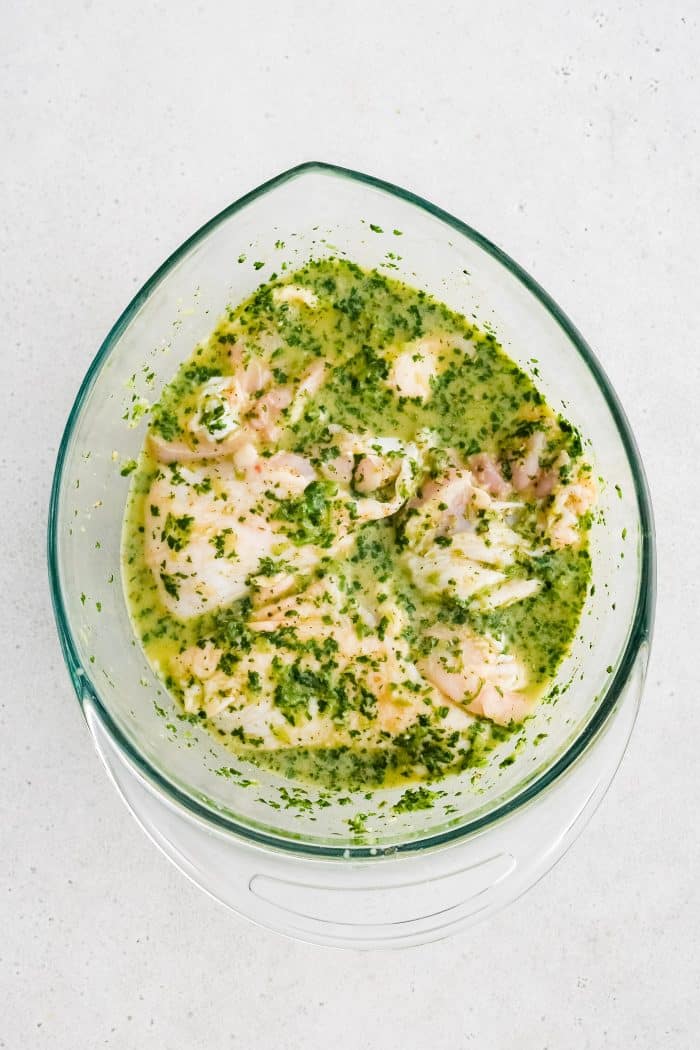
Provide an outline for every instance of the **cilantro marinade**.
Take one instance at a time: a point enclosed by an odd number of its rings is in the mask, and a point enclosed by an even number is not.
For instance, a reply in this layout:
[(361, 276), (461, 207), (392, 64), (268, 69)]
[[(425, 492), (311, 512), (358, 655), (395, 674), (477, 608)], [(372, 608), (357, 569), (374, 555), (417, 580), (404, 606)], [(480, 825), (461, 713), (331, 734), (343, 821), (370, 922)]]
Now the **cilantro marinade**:
[(272, 280), (225, 316), (163, 391), (133, 480), (124, 533), (125, 581), (132, 617), (146, 654), (188, 716), (202, 721), (233, 750), (288, 775), (346, 789), (438, 777), (499, 758), (492, 749), (517, 728), (550, 682), (574, 637), (590, 577), (587, 535), (595, 490), (577, 431), (549, 408), (528, 375), (504, 354), (496, 339), (423, 292), (345, 261), (331, 259), (309, 264), (284, 281)]

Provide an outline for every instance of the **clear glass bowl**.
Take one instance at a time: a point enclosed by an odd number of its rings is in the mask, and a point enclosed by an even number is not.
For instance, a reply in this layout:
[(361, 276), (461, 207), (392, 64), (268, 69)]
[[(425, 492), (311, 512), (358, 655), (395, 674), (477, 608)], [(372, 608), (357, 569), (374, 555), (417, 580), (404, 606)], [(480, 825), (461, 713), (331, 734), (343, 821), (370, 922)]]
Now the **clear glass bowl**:
[[(654, 562), (652, 516), (643, 470), (627, 421), (609, 382), (581, 335), (543, 289), (512, 260), (470, 227), (411, 193), (362, 174), (311, 162), (281, 174), (228, 207), (185, 242), (144, 285), (106, 337), (78, 393), (59, 450), (51, 500), (48, 541), (52, 599), (66, 663), (99, 749), (130, 806), (166, 852), (201, 885), (238, 910), (279, 929), (325, 943), (410, 943), (443, 934), (517, 895), (559, 856), (609, 783), (626, 744), (639, 701), (653, 614)], [(593, 581), (578, 637), (557, 679), (562, 692), (555, 703), (541, 705), (529, 721), (515, 762), (503, 764), (513, 741), (475, 778), (470, 771), (439, 784), (445, 795), (433, 809), (397, 815), (392, 809), (400, 788), (317, 807), (319, 792), (304, 785), (290, 799), (288, 782), (235, 759), (204, 730), (183, 720), (149, 667), (133, 634), (120, 582), (120, 538), (129, 478), (120, 474), (125, 461), (138, 455), (147, 422), (146, 409), (197, 342), (208, 334), (227, 304), (237, 304), (273, 273), (328, 254), (340, 254), (425, 289), (467, 316), (493, 328), (508, 354), (536, 378), (548, 401), (580, 428), (600, 478), (602, 514), (592, 529)], [(416, 887), (429, 887), (433, 905), (438, 881), (450, 891), (436, 912)]]

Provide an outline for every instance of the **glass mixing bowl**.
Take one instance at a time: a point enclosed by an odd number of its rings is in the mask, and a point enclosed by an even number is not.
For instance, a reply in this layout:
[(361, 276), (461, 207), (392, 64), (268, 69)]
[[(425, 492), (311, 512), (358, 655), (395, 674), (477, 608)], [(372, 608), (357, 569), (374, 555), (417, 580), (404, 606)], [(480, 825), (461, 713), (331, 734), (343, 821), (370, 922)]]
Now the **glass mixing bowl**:
[[(115, 782), (138, 819), (173, 861), (203, 887), (237, 911), (278, 930), (321, 943), (361, 946), (408, 944), (443, 936), (518, 896), (563, 853), (603, 795), (622, 756), (636, 715), (647, 657), (653, 608), (653, 519), (643, 470), (627, 421), (611, 386), (581, 335), (543, 289), (512, 260), (470, 227), (411, 193), (362, 174), (311, 162), (281, 174), (228, 207), (185, 242), (144, 285), (111, 330), (88, 371), (70, 415), (58, 454), (49, 519), (49, 567), (55, 613), (66, 662), (96, 744)], [(123, 466), (141, 449), (150, 405), (197, 342), (208, 334), (228, 304), (237, 304), (271, 275), (329, 254), (341, 254), (427, 290), (449, 306), (495, 331), (505, 350), (536, 379), (546, 398), (581, 430), (601, 485), (600, 509), (590, 535), (594, 578), (575, 643), (557, 678), (558, 696), (540, 705), (521, 733), (514, 762), (506, 761), (517, 740), (504, 743), (486, 768), (446, 779), (434, 808), (405, 813), (393, 810), (401, 788), (336, 797), (238, 761), (201, 727), (184, 720), (147, 663), (133, 633), (120, 581), (120, 538), (129, 478)]]

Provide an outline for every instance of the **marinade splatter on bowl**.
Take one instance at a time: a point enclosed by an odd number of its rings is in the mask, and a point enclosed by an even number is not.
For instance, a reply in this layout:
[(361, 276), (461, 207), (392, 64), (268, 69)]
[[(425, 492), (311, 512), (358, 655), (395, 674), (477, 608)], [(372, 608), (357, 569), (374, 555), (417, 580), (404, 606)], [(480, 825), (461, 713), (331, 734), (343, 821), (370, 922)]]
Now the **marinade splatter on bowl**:
[(124, 576), (130, 613), (147, 657), (183, 710), (238, 754), (290, 776), (350, 789), (432, 779), (493, 760), (496, 746), (520, 726), (545, 692), (574, 638), (590, 577), (588, 534), (597, 491), (578, 432), (547, 404), (530, 377), (505, 354), (494, 337), (423, 292), (347, 261), (326, 258), (262, 286), (242, 305), (229, 309), (207, 341), (197, 346), (153, 408), (148, 435), (133, 477), (124, 528)]

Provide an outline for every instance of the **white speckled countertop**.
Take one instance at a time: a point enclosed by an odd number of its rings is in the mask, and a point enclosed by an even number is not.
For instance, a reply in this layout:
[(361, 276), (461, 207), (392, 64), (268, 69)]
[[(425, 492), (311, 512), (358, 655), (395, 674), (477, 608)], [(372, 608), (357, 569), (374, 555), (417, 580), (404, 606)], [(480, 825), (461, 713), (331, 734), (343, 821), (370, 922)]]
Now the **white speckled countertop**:
[[(699, 27), (693, 4), (676, 0), (617, 3), (353, 3), (100, 3), (60, 2), (6, 6), (0, 40), (0, 135), (2, 326), (1, 589), (0, 1047), (4, 1050), (148, 1050), (282, 1050), (377, 1047), (387, 1050), (609, 1050), (691, 1050), (700, 1024), (700, 877), (697, 680), (689, 654), (697, 643), (700, 569), (697, 544), (700, 366)], [(274, 173), (310, 158), (335, 161), (403, 184), (461, 216), (500, 244), (537, 277), (583, 329), (619, 391), (640, 443), (655, 500), (660, 554), (659, 610), (653, 658), (641, 716), (619, 776), (593, 822), (559, 866), (519, 903), (458, 939), (389, 956), (334, 952), (290, 942), (237, 920), (190, 885), (153, 849), (120, 803), (95, 756), (59, 652), (47, 594), (44, 541), (49, 484), (60, 434), (79, 382), (107, 329), (140, 284), (182, 239), (224, 205)]]

